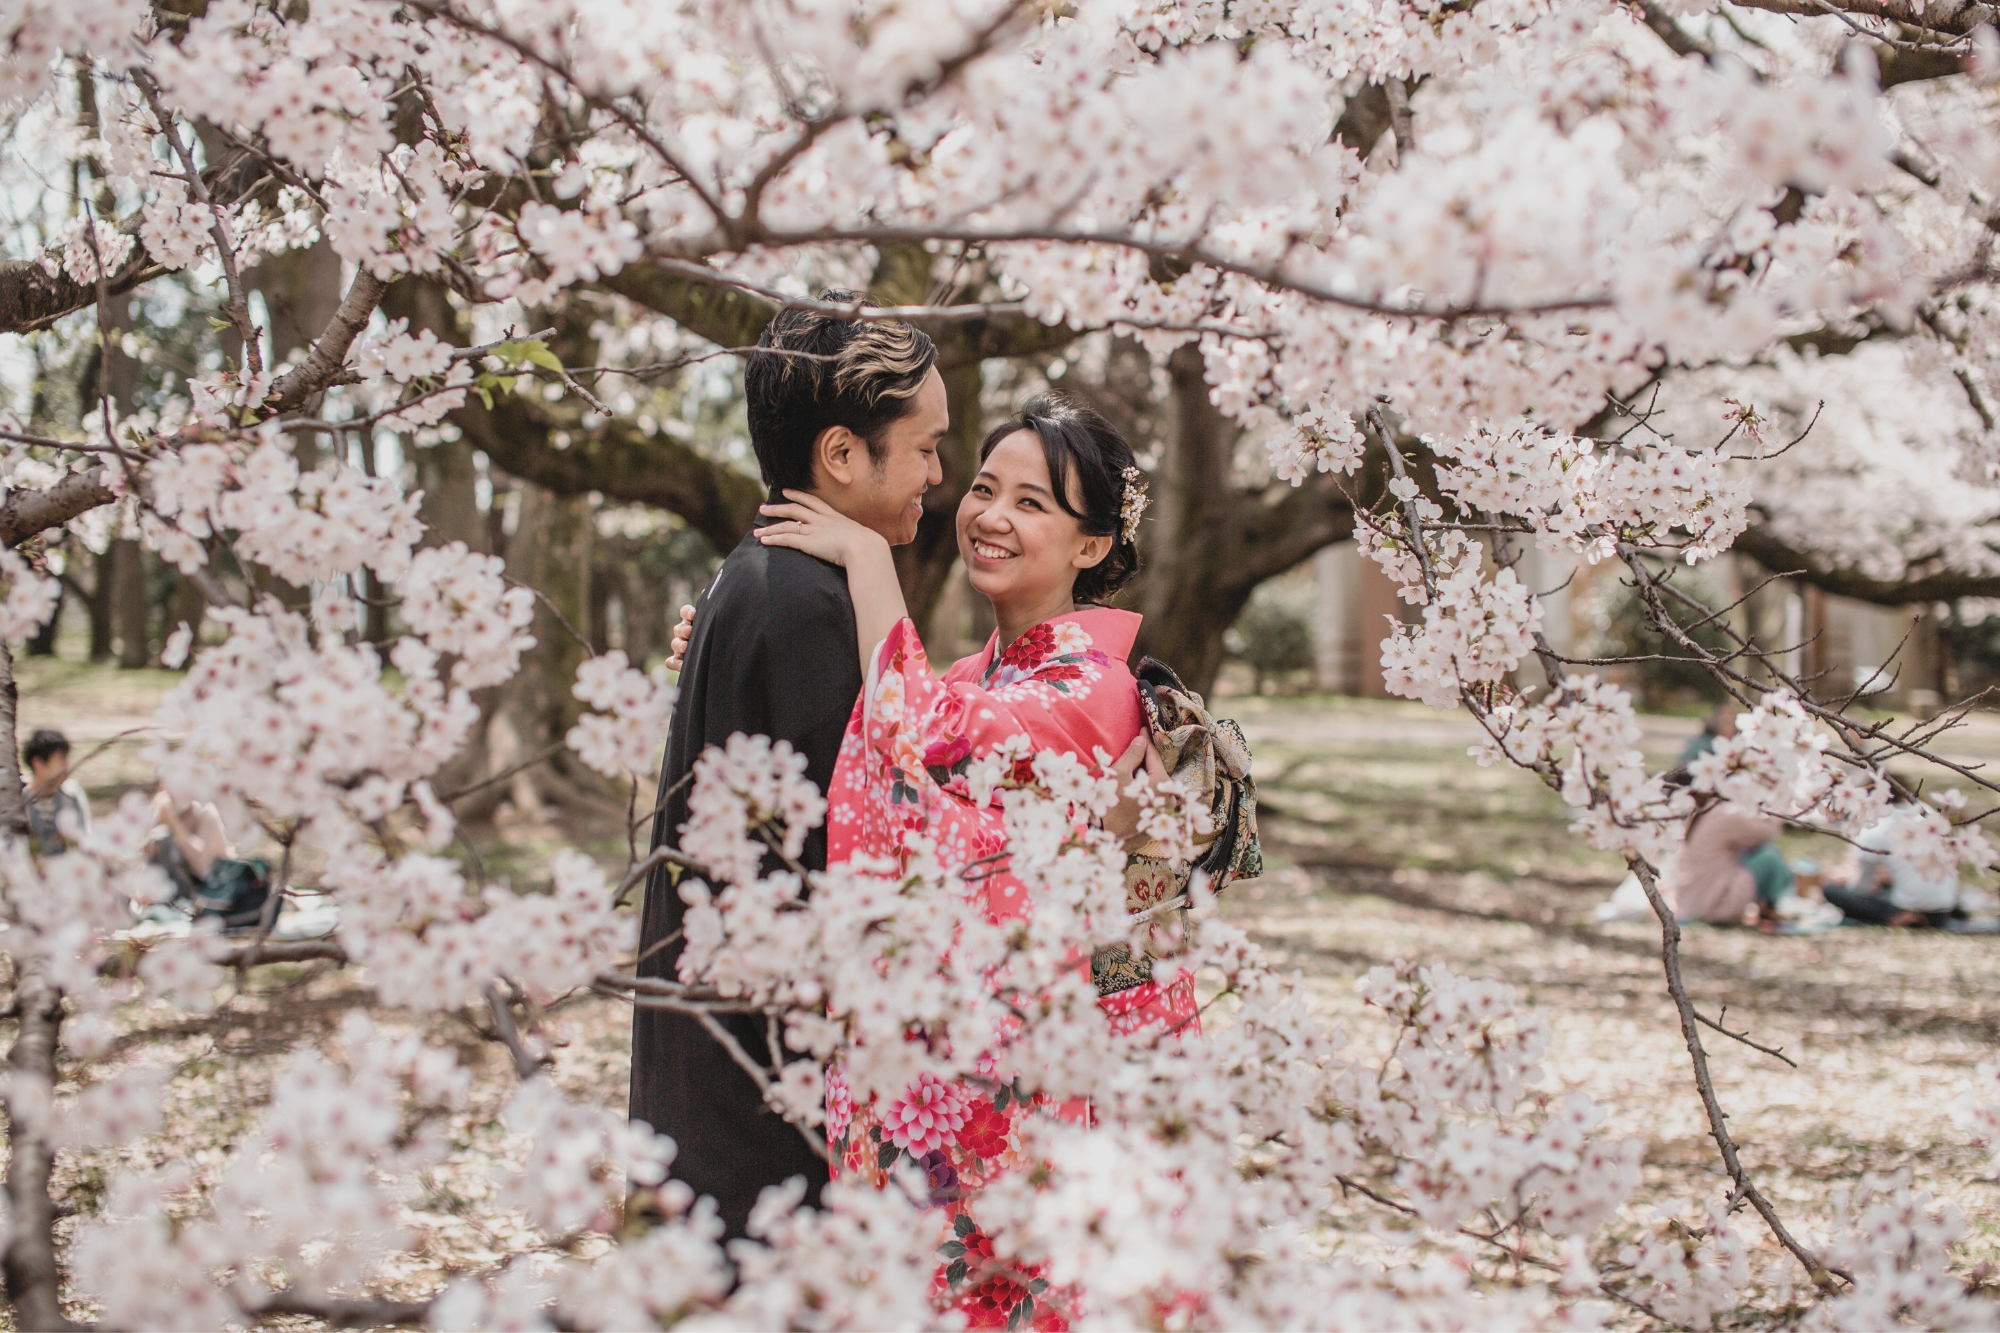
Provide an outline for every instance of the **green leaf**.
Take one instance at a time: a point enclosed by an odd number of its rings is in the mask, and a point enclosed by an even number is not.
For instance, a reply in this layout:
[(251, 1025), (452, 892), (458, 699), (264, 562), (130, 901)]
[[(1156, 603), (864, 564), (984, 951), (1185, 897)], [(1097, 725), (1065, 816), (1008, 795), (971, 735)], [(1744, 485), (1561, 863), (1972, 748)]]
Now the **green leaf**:
[(902, 1153), (901, 1149), (892, 1142), (882, 1143), (878, 1151), (878, 1168), (885, 1171), (892, 1167)]
[(966, 1260), (960, 1259), (955, 1261), (947, 1267), (946, 1272), (949, 1287), (955, 1288), (964, 1280), (968, 1272)]
[(1011, 1333), (1021, 1328), (1027, 1320), (1027, 1312), (1031, 1307), (1031, 1298), (1025, 1298), (1014, 1307), (1010, 1314), (1007, 1326)]
[(948, 1258), (962, 1258), (966, 1252), (966, 1246), (960, 1242), (955, 1240), (947, 1242), (941, 1246), (939, 1252)]
[(490, 354), (511, 365), (535, 365), (560, 375), (564, 368), (559, 358), (539, 339), (526, 339), (501, 343), (492, 348)]
[(961, 1238), (970, 1236), (977, 1228), (967, 1213), (960, 1213), (954, 1223), (954, 1230), (956, 1235)]
[(1011, 1089), (1010, 1085), (1002, 1085), (995, 1094), (994, 1102), (996, 1110), (1004, 1112), (1009, 1104)]
[(1049, 1285), (1046, 1279), (1038, 1278), (1031, 1281), (1028, 1285), (1028, 1289), (1031, 1294), (1038, 1295), (1046, 1291)]
[(232, 326), (230, 322), (212, 315), (207, 317), (207, 322), (212, 329), (219, 330), (230, 329)]

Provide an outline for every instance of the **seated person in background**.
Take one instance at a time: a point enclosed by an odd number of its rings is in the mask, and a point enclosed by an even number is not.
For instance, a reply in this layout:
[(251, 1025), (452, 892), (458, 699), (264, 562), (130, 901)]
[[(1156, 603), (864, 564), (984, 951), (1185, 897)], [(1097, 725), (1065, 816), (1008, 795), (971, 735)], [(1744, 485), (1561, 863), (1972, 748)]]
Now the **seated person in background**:
[(1738, 711), (1734, 704), (1726, 703), (1715, 708), (1704, 720), (1703, 730), (1689, 741), (1681, 754), (1678, 766), (1685, 768), (1696, 759), (1712, 750), (1719, 739), (1733, 737), (1736, 732)]
[(1758, 907), (1760, 920), (1775, 920), (1775, 907), (1793, 892), (1793, 876), (1775, 841), (1782, 828), (1778, 820), (1706, 797), (1690, 821), (1684, 843), (1661, 877), (1659, 889), (1679, 921), (1740, 922), (1753, 904)]
[(199, 802), (179, 808), (163, 787), (156, 794), (152, 812), (157, 825), (165, 827), (164, 837), (157, 830), (147, 852), (150, 858), (164, 869), (176, 885), (177, 896), (191, 899), (200, 895), (218, 859), (235, 857), (220, 815), (213, 803)]
[(44, 857), (68, 851), (68, 842), (62, 830), (65, 825), (82, 835), (90, 832), (89, 802), (79, 783), (69, 775), (70, 744), (61, 732), (45, 729), (35, 731), (23, 748), (22, 757), (28, 771), (25, 777), (25, 796), (33, 850)]
[(1870, 828), (1858, 841), (1857, 870), (1852, 884), (1845, 886), (1828, 884), (1823, 895), (1852, 922), (1876, 925), (1942, 927), (1958, 907), (1959, 883), (1955, 876), (1932, 880), (1924, 878), (1910, 861), (1890, 853), (1887, 821)]

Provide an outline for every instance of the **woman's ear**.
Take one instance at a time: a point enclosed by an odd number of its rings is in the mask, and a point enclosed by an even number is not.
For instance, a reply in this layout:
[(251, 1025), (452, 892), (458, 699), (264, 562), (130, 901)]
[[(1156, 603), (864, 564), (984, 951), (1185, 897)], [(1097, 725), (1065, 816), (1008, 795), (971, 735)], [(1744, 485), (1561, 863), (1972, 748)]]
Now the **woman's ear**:
[(1108, 557), (1113, 547), (1113, 537), (1106, 536), (1086, 536), (1082, 548), (1072, 561), (1073, 567), (1081, 570), (1094, 567)]
[(867, 443), (846, 427), (830, 425), (815, 438), (813, 449), (814, 470), (840, 486), (851, 486), (856, 479), (859, 462)]

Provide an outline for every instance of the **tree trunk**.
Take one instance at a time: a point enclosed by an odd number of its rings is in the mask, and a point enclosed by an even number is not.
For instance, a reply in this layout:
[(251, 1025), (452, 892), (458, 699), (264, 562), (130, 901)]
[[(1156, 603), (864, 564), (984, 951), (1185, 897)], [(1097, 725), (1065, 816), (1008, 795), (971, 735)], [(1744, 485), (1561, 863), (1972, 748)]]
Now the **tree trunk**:
[(1238, 493), (1230, 483), (1233, 454), (1240, 430), (1210, 402), (1201, 353), (1195, 344), (1184, 344), (1168, 357), (1170, 388), (1163, 433), (1161, 462), (1155, 472), (1151, 531), (1143, 549), (1143, 573), (1132, 599), (1145, 617), (1136, 650), (1171, 665), (1188, 686), (1206, 695), (1212, 688), (1224, 656), (1222, 638), (1246, 603), (1257, 582), (1245, 579), (1235, 557), (1239, 534), (1234, 529)]
[(118, 664), (123, 669), (143, 668), (150, 664), (148, 610), (144, 554), (138, 540), (131, 538), (116, 538), (112, 542), (103, 563), (109, 578), (110, 619), (118, 641)]
[[(265, 258), (245, 275), (249, 285), (263, 296), (268, 314), (270, 366), (279, 366), (309, 346), (335, 315), (342, 297), (341, 260), (324, 237), (309, 248), (282, 251)], [(302, 471), (317, 468), (330, 451), (338, 447), (338, 438), (307, 434), (293, 434), (293, 452)], [(303, 415), (316, 416), (324, 395), (318, 395), (304, 408)]]
[(57, 641), (63, 614), (70, 593), (67, 583), (58, 583), (56, 606), (48, 619), (26, 644), (26, 652), (28, 656), (53, 657), (56, 653)]
[[(520, 671), (498, 693), (488, 713), (483, 746), (474, 746), (475, 771), (466, 775), (473, 782), (529, 760), (559, 742), (584, 709), (570, 689), (587, 649), (575, 636), (589, 622), (594, 513), (588, 496), (558, 496), (542, 487), (516, 481), (520, 496), (517, 524), (506, 553), (509, 577), (541, 592), (532, 629), (537, 645), (524, 655)], [(461, 818), (487, 817), (505, 799), (528, 817), (546, 817), (554, 805), (582, 814), (603, 814), (624, 806), (609, 796), (604, 781), (564, 750), (459, 804)]]
[(114, 636), (110, 596), (109, 553), (88, 552), (78, 542), (72, 550), (72, 556), (79, 556), (87, 552), (91, 569), (91, 584), (86, 590), (74, 573), (66, 573), (65, 582), (77, 592), (86, 609), (90, 629), (89, 660), (93, 662), (109, 661), (114, 653)]

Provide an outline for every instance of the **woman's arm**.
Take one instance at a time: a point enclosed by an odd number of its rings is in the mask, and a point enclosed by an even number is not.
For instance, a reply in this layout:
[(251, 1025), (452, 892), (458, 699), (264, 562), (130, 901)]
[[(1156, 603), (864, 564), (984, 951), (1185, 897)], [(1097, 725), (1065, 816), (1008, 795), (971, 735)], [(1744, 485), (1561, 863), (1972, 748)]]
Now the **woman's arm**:
[(894, 626), (908, 615), (888, 542), (875, 532), (841, 514), (811, 493), (785, 490), (789, 503), (766, 503), (759, 512), (779, 520), (754, 530), (764, 545), (792, 547), (845, 568), (855, 616), (859, 661), (865, 679), (878, 647)]

